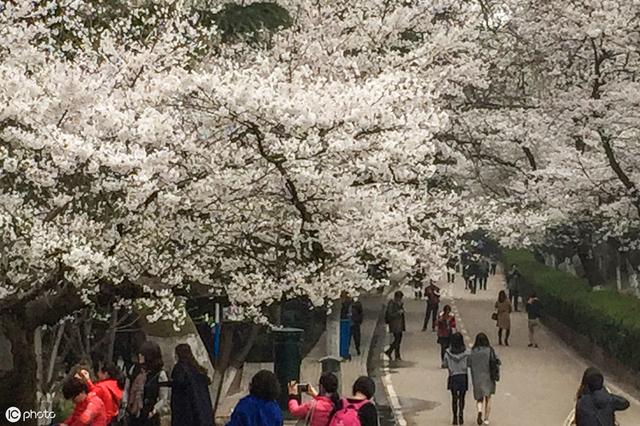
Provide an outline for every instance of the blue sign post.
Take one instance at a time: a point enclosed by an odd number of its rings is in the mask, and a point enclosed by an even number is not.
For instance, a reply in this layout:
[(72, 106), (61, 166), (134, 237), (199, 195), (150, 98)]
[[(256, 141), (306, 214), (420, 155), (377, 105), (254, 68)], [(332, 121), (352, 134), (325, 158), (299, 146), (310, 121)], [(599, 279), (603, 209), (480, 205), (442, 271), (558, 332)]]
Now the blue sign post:
[(351, 319), (340, 319), (340, 357), (348, 359), (350, 356), (351, 326)]
[(221, 328), (221, 324), (219, 323), (214, 323), (213, 328), (212, 326), (213, 340), (213, 359), (218, 360), (220, 353), (220, 342)]

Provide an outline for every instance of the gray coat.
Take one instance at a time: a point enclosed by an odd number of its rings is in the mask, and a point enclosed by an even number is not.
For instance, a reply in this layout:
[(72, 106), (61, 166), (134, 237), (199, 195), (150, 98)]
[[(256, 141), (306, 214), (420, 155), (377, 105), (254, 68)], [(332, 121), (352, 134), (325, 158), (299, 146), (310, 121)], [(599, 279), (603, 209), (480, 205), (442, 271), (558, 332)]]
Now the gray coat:
[(388, 305), (386, 311), (385, 316), (388, 320), (389, 331), (392, 333), (400, 333), (405, 331), (405, 320), (404, 307), (402, 302), (396, 302), (395, 300), (391, 300)]
[(470, 353), (468, 350), (461, 353), (455, 354), (451, 353), (449, 349), (445, 353), (444, 359), (443, 363), (448, 369), (450, 376), (465, 374), (467, 374), (468, 364), (468, 358)]
[(521, 275), (520, 273), (517, 269), (515, 272), (511, 271), (510, 270), (507, 276), (507, 287), (510, 291), (515, 292), (520, 292), (521, 282)]
[(486, 397), (493, 395), (496, 391), (496, 383), (491, 379), (489, 359), (490, 361), (491, 348), (487, 347), (481, 347), (477, 348), (474, 348), (468, 358), (468, 364), (471, 372), (473, 387), (474, 399), (477, 401), (481, 400)]

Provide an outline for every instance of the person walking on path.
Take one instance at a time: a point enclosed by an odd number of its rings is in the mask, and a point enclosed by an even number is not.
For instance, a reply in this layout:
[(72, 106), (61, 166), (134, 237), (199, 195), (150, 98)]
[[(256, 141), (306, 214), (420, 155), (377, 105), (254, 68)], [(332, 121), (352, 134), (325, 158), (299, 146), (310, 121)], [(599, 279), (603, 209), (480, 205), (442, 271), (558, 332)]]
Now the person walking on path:
[(325, 373), (320, 377), (319, 384), (319, 392), (310, 384), (305, 392), (313, 399), (303, 404), (299, 402), (299, 388), (296, 382), (289, 383), (289, 400), (288, 404), (289, 412), (295, 417), (305, 421), (305, 425), (312, 426), (327, 426), (332, 415), (340, 403), (340, 398), (338, 392), (338, 378), (332, 373)]
[(499, 378), (498, 370), (501, 362), (494, 350), (490, 345), (488, 337), (483, 333), (479, 333), (476, 337), (474, 345), (468, 359), (468, 364), (471, 371), (474, 397), (477, 403), (477, 424), (480, 425), (484, 424), (488, 425), (491, 409), (491, 397), (496, 393), (496, 383)]
[(499, 345), (503, 345), (503, 332), (505, 332), (504, 345), (509, 347), (509, 341), (511, 324), (510, 315), (512, 311), (512, 306), (504, 290), (499, 292), (498, 299), (495, 304), (497, 325), (498, 329)]
[(372, 400), (375, 393), (375, 384), (373, 380), (366, 376), (360, 376), (354, 383), (352, 389), (353, 397), (344, 399), (340, 402), (328, 426), (379, 426), (378, 415), (377, 409)]
[(497, 259), (495, 254), (492, 254), (490, 257), (490, 274), (493, 276), (495, 276), (497, 271)]
[(361, 355), (361, 328), (363, 321), (364, 317), (363, 310), (363, 304), (358, 300), (354, 300), (351, 305), (351, 333), (357, 355)]
[(456, 323), (455, 316), (452, 314), (450, 305), (446, 305), (443, 310), (438, 316), (437, 339), (438, 344), (441, 346), (441, 358), (442, 368), (446, 368), (444, 361), (445, 353), (450, 344), (451, 337), (456, 331)]
[(171, 373), (171, 410), (172, 424), (187, 426), (211, 426), (213, 415), (209, 387), (210, 381), (207, 370), (197, 362), (188, 344), (178, 344), (175, 349), (175, 355), (177, 362)]
[(541, 317), (542, 306), (535, 292), (532, 292), (527, 302), (526, 306), (526, 310), (528, 317), (529, 347), (533, 347), (538, 348), (538, 346), (535, 335), (540, 326), (540, 321)]
[(403, 333), (406, 329), (405, 312), (402, 300), (404, 295), (401, 291), (396, 291), (394, 295), (394, 299), (388, 303), (385, 314), (385, 320), (389, 327), (389, 331), (393, 334), (393, 341), (390, 347), (385, 352), (388, 358), (391, 358), (392, 353), (395, 353), (395, 361), (401, 360), (400, 349)]
[(480, 278), (480, 268), (478, 256), (474, 255), (470, 260), (468, 273), (469, 277), (469, 286), (472, 294), (477, 294), (478, 285)]
[(465, 284), (465, 290), (470, 290), (471, 288), (471, 267), (470, 260), (468, 259), (462, 263), (462, 274)]
[(585, 370), (581, 384), (577, 396), (577, 400), (575, 412), (575, 426), (616, 426), (615, 412), (628, 409), (630, 405), (629, 401), (620, 396), (609, 393), (604, 386), (604, 378), (601, 372), (597, 368), (590, 367)]
[(458, 333), (454, 333), (451, 337), (451, 344), (445, 354), (444, 363), (448, 370), (449, 375), (447, 389), (451, 391), (452, 399), (453, 425), (461, 425), (465, 423), (463, 418), (465, 403), (465, 397), (468, 390), (468, 359), (469, 353), (466, 348), (462, 334)]
[(350, 319), (350, 325), (351, 339), (353, 340), (357, 355), (361, 355), (361, 328), (363, 321), (363, 307), (361, 301), (354, 300), (345, 293), (343, 295), (343, 300), (341, 310), (341, 319)]
[(138, 363), (134, 369), (128, 395), (127, 411), (129, 415), (129, 426), (159, 426), (161, 415), (169, 400), (168, 377), (164, 370), (161, 350), (156, 342), (146, 341), (141, 345), (138, 356)]
[(416, 266), (414, 271), (410, 279), (410, 283), (414, 289), (414, 295), (416, 300), (421, 300), (423, 295), (423, 291), (426, 275), (424, 270), (422, 266), (418, 263)]
[(520, 287), (521, 275), (518, 269), (516, 264), (513, 264), (511, 269), (507, 276), (507, 285), (509, 293), (509, 299), (513, 307), (515, 312), (519, 312), (518, 306), (519, 298), (519, 291)]
[(241, 399), (233, 410), (230, 420), (226, 426), (283, 426), (283, 417), (282, 412), (277, 402), (280, 394), (280, 387), (275, 374), (267, 370), (261, 370), (253, 377), (249, 387), (249, 395)]
[(478, 267), (478, 275), (479, 289), (487, 291), (487, 285), (490, 267), (489, 262), (484, 256), (479, 262)]
[(448, 261), (446, 265), (447, 269), (447, 283), (454, 283), (455, 281), (455, 277), (457, 264), (458, 262), (456, 257), (451, 257)]
[(429, 320), (431, 317), (432, 327), (432, 331), (436, 330), (438, 311), (439, 313), (440, 292), (440, 288), (436, 285), (432, 279), (429, 286), (425, 290), (425, 294), (427, 298), (426, 311), (422, 331), (426, 331), (428, 326)]

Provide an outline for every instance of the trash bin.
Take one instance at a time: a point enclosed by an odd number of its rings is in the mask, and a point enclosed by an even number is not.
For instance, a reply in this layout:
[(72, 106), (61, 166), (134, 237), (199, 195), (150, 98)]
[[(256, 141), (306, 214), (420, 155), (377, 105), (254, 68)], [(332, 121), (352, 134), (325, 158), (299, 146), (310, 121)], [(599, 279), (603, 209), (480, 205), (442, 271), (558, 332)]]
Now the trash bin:
[(340, 332), (339, 355), (344, 359), (350, 359), (350, 352), (351, 330), (351, 319), (340, 319)]
[(327, 373), (331, 373), (335, 374), (340, 379), (341, 365), (342, 359), (330, 356), (328, 356), (319, 360), (321, 365), (322, 374)]
[(301, 340), (304, 330), (295, 328), (272, 328), (273, 339), (274, 361), (274, 373), (278, 379), (281, 387), (281, 394), (279, 400), (280, 407), (286, 414), (288, 411), (288, 394), (287, 390), (289, 381), (300, 381), (301, 349)]

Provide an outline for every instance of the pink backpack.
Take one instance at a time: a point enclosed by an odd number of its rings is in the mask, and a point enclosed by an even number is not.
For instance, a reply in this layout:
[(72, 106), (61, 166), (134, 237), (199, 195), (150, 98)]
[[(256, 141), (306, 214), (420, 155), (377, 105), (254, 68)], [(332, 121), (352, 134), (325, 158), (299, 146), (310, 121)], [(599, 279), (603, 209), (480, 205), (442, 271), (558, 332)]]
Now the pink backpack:
[(346, 399), (342, 399), (342, 407), (340, 410), (336, 411), (329, 424), (329, 426), (361, 426), (358, 412), (360, 408), (371, 401), (367, 400), (363, 400), (357, 403), (351, 403)]

